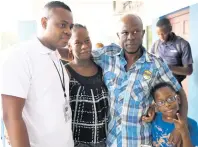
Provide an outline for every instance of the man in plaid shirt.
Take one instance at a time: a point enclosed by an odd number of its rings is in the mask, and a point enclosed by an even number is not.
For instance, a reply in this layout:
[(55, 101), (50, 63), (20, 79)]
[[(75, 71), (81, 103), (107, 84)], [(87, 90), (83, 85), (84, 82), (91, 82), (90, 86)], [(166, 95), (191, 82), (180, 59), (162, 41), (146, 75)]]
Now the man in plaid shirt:
[[(151, 145), (151, 128), (150, 124), (143, 121), (142, 117), (147, 114), (147, 111), (153, 100), (153, 99), (150, 93), (151, 88), (156, 84), (163, 81), (172, 83), (175, 89), (178, 91), (181, 98), (181, 111), (180, 113), (185, 119), (187, 115), (187, 100), (184, 92), (177, 81), (174, 77), (166, 64), (162, 60), (157, 58), (153, 55), (148, 53), (142, 45), (142, 42), (144, 33), (142, 21), (139, 17), (135, 15), (130, 14), (122, 17), (119, 23), (119, 29), (117, 35), (120, 41), (120, 47), (114, 44), (105, 47), (101, 49), (98, 49), (93, 52), (93, 56), (96, 63), (102, 67), (103, 71), (104, 81), (108, 88), (110, 96), (110, 121), (108, 130), (107, 145), (109, 147), (139, 147), (142, 145)], [(173, 143), (176, 141), (171, 138)]]

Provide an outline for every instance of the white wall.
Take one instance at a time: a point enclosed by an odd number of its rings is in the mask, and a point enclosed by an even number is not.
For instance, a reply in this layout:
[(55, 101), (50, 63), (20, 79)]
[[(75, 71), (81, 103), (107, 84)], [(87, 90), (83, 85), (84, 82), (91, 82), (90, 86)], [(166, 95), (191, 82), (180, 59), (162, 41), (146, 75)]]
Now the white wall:
[(102, 42), (104, 44), (108, 44), (115, 41), (114, 40), (115, 33), (113, 30), (113, 11), (113, 6), (111, 1), (91, 1), (93, 2), (87, 1), (88, 2), (84, 1), (85, 2), (77, 3), (71, 2), (69, 4), (73, 12), (74, 18), (74, 23), (80, 23), (87, 26), (88, 29), (92, 40), (93, 45), (94, 45), (98, 42)]
[[(75, 22), (81, 23), (87, 26), (88, 29), (92, 38), (93, 45), (94, 44), (98, 42), (101, 42), (105, 44), (109, 44), (113, 40), (111, 36), (112, 33), (111, 24), (113, 8), (111, 0), (64, 0), (64, 2), (70, 6), (73, 12)], [(42, 7), (43, 7), (46, 2), (51, 1), (49, 0), (1, 0), (0, 5), (0, 16), (1, 20), (3, 20), (0, 27), (0, 31), (9, 31), (13, 32), (13, 31), (17, 32), (17, 21), (22, 20), (22, 21), (27, 20), (35, 20), (38, 16)], [(6, 14), (8, 15), (3, 15)]]
[[(72, 9), (74, 16), (75, 22), (81, 23), (87, 26), (94, 45), (97, 42), (101, 42), (105, 44), (108, 44), (115, 41), (116, 37), (115, 36), (115, 32), (113, 29), (114, 24), (113, 17), (113, 7), (112, 0), (64, 0)], [(17, 20), (35, 20), (44, 4), (51, 0), (0, 0), (0, 16), (1, 20), (0, 27), (0, 31), (17, 31)], [(142, 9), (141, 16), (144, 22), (144, 25), (148, 25), (152, 23), (152, 20), (166, 14), (187, 6), (198, 2), (198, 0), (143, 0), (144, 4), (144, 9)]]

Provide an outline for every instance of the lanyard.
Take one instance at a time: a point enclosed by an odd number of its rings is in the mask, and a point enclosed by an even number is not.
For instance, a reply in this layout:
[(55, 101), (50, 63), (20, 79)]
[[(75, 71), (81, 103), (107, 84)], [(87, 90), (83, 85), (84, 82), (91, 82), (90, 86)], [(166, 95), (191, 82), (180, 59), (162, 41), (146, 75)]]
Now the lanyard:
[(54, 61), (51, 59), (56, 69), (59, 76), (59, 77), (63, 91), (65, 100), (66, 98), (65, 85), (65, 81), (64, 74), (63, 67), (61, 63), (61, 60), (59, 60), (61, 67), (62, 73), (62, 77), (63, 77), (62, 79), (59, 71)]

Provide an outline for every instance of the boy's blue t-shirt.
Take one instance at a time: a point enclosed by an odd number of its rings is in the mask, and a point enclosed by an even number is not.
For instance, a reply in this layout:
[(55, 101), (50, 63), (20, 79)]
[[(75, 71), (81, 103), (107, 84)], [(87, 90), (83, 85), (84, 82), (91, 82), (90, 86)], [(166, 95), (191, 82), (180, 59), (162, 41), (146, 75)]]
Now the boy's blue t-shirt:
[[(156, 113), (156, 115), (154, 121), (152, 123), (152, 136), (153, 144), (154, 146), (163, 147), (171, 147), (170, 143), (169, 145), (168, 143), (168, 139), (171, 133), (174, 129), (175, 128), (174, 123), (172, 123), (164, 122), (162, 118), (162, 113)], [(190, 137), (193, 145), (196, 146), (198, 145), (198, 128), (197, 123), (193, 120), (189, 118), (188, 119), (188, 126), (190, 134)]]

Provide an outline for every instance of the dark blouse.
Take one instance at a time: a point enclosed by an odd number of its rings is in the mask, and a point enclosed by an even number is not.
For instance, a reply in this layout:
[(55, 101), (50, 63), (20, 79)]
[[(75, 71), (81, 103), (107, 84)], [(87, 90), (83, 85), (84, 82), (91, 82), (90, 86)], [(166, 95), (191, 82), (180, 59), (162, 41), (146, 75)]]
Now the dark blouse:
[(100, 67), (98, 67), (98, 71), (95, 75), (88, 77), (83, 76), (74, 71), (67, 63), (66, 67), (68, 71), (69, 71), (71, 76), (70, 79), (70, 103), (72, 111), (72, 122), (73, 138), (75, 142), (88, 143), (95, 143), (93, 144), (99, 143), (103, 141), (105, 141), (106, 137), (108, 121), (108, 101), (109, 97), (107, 89), (103, 81), (102, 76), (102, 71)]

